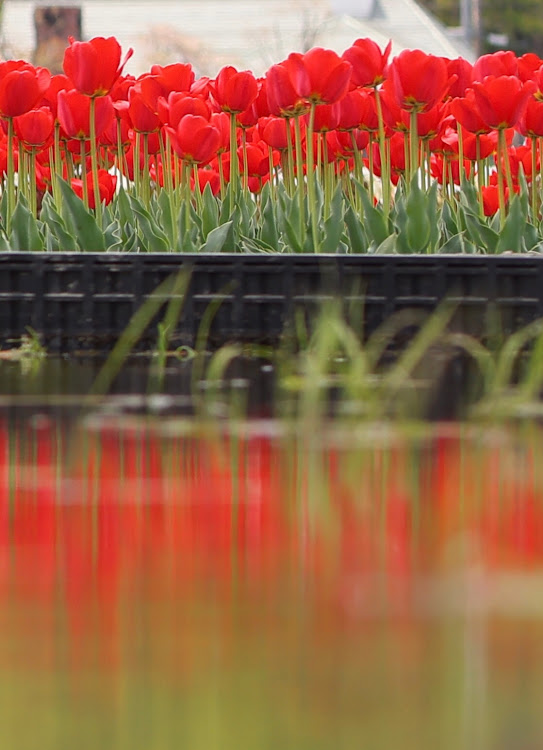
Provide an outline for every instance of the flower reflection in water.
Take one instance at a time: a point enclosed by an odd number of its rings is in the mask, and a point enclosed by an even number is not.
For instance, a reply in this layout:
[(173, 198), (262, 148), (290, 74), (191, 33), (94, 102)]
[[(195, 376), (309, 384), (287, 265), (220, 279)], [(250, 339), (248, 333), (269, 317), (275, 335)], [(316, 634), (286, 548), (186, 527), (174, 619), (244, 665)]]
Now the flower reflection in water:
[(538, 430), (486, 433), (478, 429), (430, 432), (418, 436), (378, 429), (363, 437), (335, 430), (326, 440), (305, 434), (273, 433), (251, 425), (237, 433), (165, 430), (157, 424), (123, 420), (68, 430), (53, 420), (2, 427), (0, 434), (0, 710), (5, 746), (21, 748), (170, 748), (175, 743), (192, 748), (392, 748), (488, 748), (541, 744), (543, 596), (543, 473), (538, 466), (542, 437)]

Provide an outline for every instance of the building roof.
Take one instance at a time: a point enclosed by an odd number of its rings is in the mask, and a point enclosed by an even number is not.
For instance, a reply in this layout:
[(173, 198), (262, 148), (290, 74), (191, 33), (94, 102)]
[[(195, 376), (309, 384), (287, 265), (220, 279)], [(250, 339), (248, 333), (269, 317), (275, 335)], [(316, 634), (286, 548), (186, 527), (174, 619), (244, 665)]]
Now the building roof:
[[(228, 0), (115, 0), (85, 0), (77, 4), (82, 8), (82, 26), (84, 38), (115, 35), (125, 50), (133, 46), (135, 53), (125, 71), (137, 74), (147, 71), (152, 63), (163, 64), (183, 60), (192, 62), (199, 74), (215, 75), (222, 65), (229, 64), (261, 74), (273, 63), (282, 60), (292, 51), (303, 51), (313, 46), (322, 46), (342, 52), (358, 38), (369, 37), (384, 47), (391, 38), (395, 55), (404, 49), (419, 48), (429, 53), (451, 57), (462, 56), (472, 60), (472, 52), (412, 0)], [(4, 0), (2, 25), (3, 57), (31, 59), (35, 44), (33, 15), (36, 5), (48, 5), (53, 3), (33, 0)], [(72, 6), (78, 3), (64, 0), (65, 4)], [(55, 5), (62, 5), (63, 0), (53, 0)]]

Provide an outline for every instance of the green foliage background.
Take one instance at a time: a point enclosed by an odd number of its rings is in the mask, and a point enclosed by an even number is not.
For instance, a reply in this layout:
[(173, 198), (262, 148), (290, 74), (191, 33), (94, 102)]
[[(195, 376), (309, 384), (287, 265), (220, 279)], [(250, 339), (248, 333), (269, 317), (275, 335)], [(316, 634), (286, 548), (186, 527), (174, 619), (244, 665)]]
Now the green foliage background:
[[(480, 0), (481, 28), (481, 42), (479, 50), (481, 54), (494, 51), (499, 48), (488, 42), (488, 34), (506, 34), (510, 40), (504, 48), (512, 49), (516, 54), (521, 55), (527, 52), (534, 52), (543, 57), (543, 3), (538, 0)], [(439, 18), (446, 26), (460, 26), (460, 0), (421, 0), (421, 4)]]

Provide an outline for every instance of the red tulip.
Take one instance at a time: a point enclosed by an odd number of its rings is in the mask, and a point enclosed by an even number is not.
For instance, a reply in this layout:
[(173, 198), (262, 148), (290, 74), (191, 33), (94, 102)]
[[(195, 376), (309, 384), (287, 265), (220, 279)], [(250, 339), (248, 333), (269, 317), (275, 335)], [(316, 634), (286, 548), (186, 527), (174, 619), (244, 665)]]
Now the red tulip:
[(368, 146), (369, 140), (369, 132), (355, 129), (348, 132), (344, 131), (335, 131), (326, 134), (327, 141), (329, 152), (334, 150), (343, 156), (341, 157), (350, 156), (354, 153), (353, 136), (358, 151), (362, 152)]
[(516, 187), (519, 183), (519, 174), (522, 167), (522, 171), (529, 183), (533, 179), (531, 156), (532, 158), (531, 146), (527, 145), (522, 145), (517, 147), (509, 146), (507, 150), (507, 156), (511, 171), (513, 182)]
[(70, 36), (68, 47), (65, 51), (63, 65), (64, 72), (72, 81), (78, 91), (89, 96), (102, 96), (109, 93), (111, 89), (121, 74), (126, 63), (134, 51), (130, 48), (121, 64), (121, 47), (118, 41), (113, 37), (96, 37), (87, 42), (76, 41)]
[(450, 79), (453, 79), (447, 93), (448, 97), (453, 99), (457, 97), (463, 97), (474, 79), (473, 65), (463, 58), (456, 58), (451, 60), (446, 60), (448, 74)]
[(424, 112), (433, 107), (444, 98), (452, 82), (444, 59), (424, 53), (420, 50), (404, 50), (390, 63), (387, 80), (391, 84), (390, 89), (399, 107), (408, 111)]
[[(444, 121), (447, 111), (445, 105), (439, 103), (437, 105), (425, 112), (417, 113), (417, 132), (419, 137), (426, 140), (435, 137), (440, 130)], [(407, 113), (404, 114), (406, 125), (408, 126)]]
[(152, 65), (150, 72), (152, 76), (156, 78), (161, 85), (163, 90), (162, 95), (166, 97), (172, 92), (188, 92), (195, 80), (195, 75), (191, 63), (174, 63), (166, 66)]
[(528, 100), (527, 105), (517, 124), (517, 129), (522, 135), (530, 137), (543, 137), (543, 101), (530, 97)]
[[(325, 132), (333, 130), (338, 126), (340, 113), (339, 107), (339, 103), (333, 104), (324, 104), (315, 106), (314, 127), (314, 132)], [(310, 116), (306, 116), (307, 119)]]
[(473, 67), (473, 72), (474, 80), (481, 82), (488, 76), (498, 77), (501, 76), (518, 76), (518, 64), (516, 54), (509, 50), (500, 50), (493, 53), (483, 55), (476, 61)]
[(339, 110), (339, 119), (338, 128), (345, 131), (351, 130), (359, 127), (364, 118), (365, 110), (365, 97), (369, 96), (369, 92), (357, 89), (350, 91), (338, 102)]
[(291, 79), (290, 71), (291, 65), (288, 60), (272, 66), (266, 73), (266, 91), (269, 111), (271, 115), (291, 117), (304, 113), (308, 107), (307, 102), (303, 96), (299, 94)]
[[(84, 140), (90, 138), (90, 98), (75, 89), (58, 91), (58, 119), (65, 135), (69, 138)], [(113, 104), (109, 96), (104, 96), (96, 99), (95, 106), (95, 118), (96, 136), (99, 137), (107, 128), (115, 117)]]
[(28, 149), (42, 148), (51, 140), (54, 128), (54, 117), (48, 107), (40, 107), (40, 108), (28, 111), (24, 114), (14, 118), (14, 124), (15, 132), (20, 142)]
[[(101, 203), (110, 203), (115, 193), (117, 177), (104, 170), (99, 168), (98, 173), (99, 199)], [(86, 177), (88, 196), (89, 208), (96, 209), (96, 202), (94, 190), (93, 173), (89, 172)], [(80, 179), (71, 179), (71, 185), (75, 193), (81, 198), (83, 197), (83, 181)]]
[(258, 130), (263, 141), (273, 148), (279, 150), (286, 150), (288, 147), (287, 127), (291, 127), (286, 119), (272, 116), (267, 118), (263, 118), (259, 121)]
[(485, 216), (493, 216), (499, 209), (499, 191), (497, 185), (490, 185), (486, 186), (482, 186), (481, 191), (483, 202), (483, 209)]
[(234, 113), (239, 113), (249, 108), (256, 98), (258, 94), (258, 87), (257, 82), (253, 74), (249, 71), (238, 72), (237, 69), (231, 66), (225, 66), (220, 70), (214, 83), (213, 96), (223, 111)]
[(543, 64), (543, 60), (535, 53), (530, 52), (523, 55), (517, 60), (518, 70), (518, 75), (521, 81), (525, 82), (533, 79), (536, 73), (541, 67)]
[(129, 92), (129, 98), (128, 113), (133, 129), (142, 133), (150, 133), (158, 131), (161, 126), (161, 120), (156, 110), (152, 105), (149, 98), (144, 95), (143, 88), (143, 80), (134, 85)]
[(348, 61), (341, 59), (334, 51), (316, 47), (303, 54), (297, 53), (290, 53), (288, 60), (289, 65), (288, 69), (292, 84), (298, 95), (315, 104), (331, 104), (341, 99), (347, 93), (350, 84), (352, 67)]
[(51, 77), (49, 85), (42, 98), (42, 104), (46, 104), (56, 119), (57, 115), (57, 109), (58, 105), (57, 100), (59, 91), (64, 90), (68, 90), (73, 88), (73, 84), (68, 77), (63, 74), (58, 74)]
[[(198, 168), (198, 181), (200, 190), (202, 193), (208, 184), (209, 184), (212, 194), (216, 196), (220, 191), (220, 175), (215, 169), (205, 168)], [(191, 186), (193, 190), (195, 186), (194, 175), (191, 175)]]
[(199, 115), (209, 120), (211, 114), (209, 106), (202, 98), (183, 92), (171, 92), (166, 100), (164, 97), (160, 97), (157, 104), (157, 108), (158, 114), (162, 123), (170, 125), (175, 128), (183, 116), (187, 114)]
[[(142, 155), (146, 151), (149, 156), (156, 154), (160, 151), (161, 141), (161, 135), (159, 131), (155, 131), (151, 132), (142, 132), (146, 137), (146, 143), (145, 147), (143, 140), (140, 144), (140, 148)], [(129, 132), (129, 142), (135, 146), (136, 142), (136, 135), (138, 131), (130, 129)]]
[[(397, 100), (395, 93), (392, 89), (391, 79), (387, 79), (380, 93), (383, 118), (386, 128), (391, 131), (400, 131), (404, 132), (409, 129), (406, 125), (405, 115), (406, 111), (402, 109)], [(376, 113), (374, 118), (377, 118)]]
[(230, 148), (230, 126), (229, 115), (224, 112), (219, 112), (217, 113), (212, 113), (209, 119), (211, 125), (219, 131), (220, 135), (220, 142), (218, 148), (218, 153), (222, 152)]
[(449, 110), (452, 116), (469, 132), (476, 134), (488, 133), (491, 129), (486, 122), (481, 116), (473, 89), (467, 89), (465, 96), (451, 100), (449, 104)]
[[(262, 143), (249, 143), (245, 146), (247, 165), (247, 174), (250, 176), (263, 177), (269, 173), (269, 160), (267, 144)], [(243, 148), (238, 148), (238, 155), (240, 166), (242, 168), (244, 159)]]
[[(478, 158), (485, 159), (496, 151), (498, 140), (496, 131), (486, 134), (474, 134), (464, 130), (462, 142), (464, 158), (474, 162)], [(447, 144), (457, 156), (459, 153), (459, 142), (458, 133), (454, 128), (449, 128), (441, 136), (442, 141)]]
[(517, 76), (488, 76), (482, 82), (473, 82), (473, 88), (476, 102), (482, 119), (489, 128), (500, 130), (514, 127), (522, 115), (533, 92), (534, 86), (530, 83), (522, 83)]
[(173, 149), (184, 161), (199, 164), (208, 163), (216, 154), (221, 141), (220, 131), (204, 118), (196, 115), (186, 114), (180, 121), (176, 129), (166, 126), (166, 130), (170, 136)]
[[(431, 158), (431, 176), (435, 179), (442, 185), (444, 181), (448, 182), (452, 179), (455, 185), (460, 185), (460, 163), (458, 158), (455, 154), (452, 158), (445, 160), (442, 154), (433, 154)], [(463, 174), (469, 176), (472, 166), (470, 160), (464, 159), (463, 164)]]
[(363, 90), (360, 100), (362, 107), (361, 119), (358, 127), (362, 130), (375, 133), (377, 132), (379, 127), (378, 120), (375, 91), (367, 92)]
[(351, 47), (343, 53), (342, 59), (347, 61), (352, 65), (351, 86), (362, 87), (376, 87), (385, 79), (388, 60), (391, 49), (391, 42), (389, 42), (383, 53), (377, 43), (368, 38), (362, 38), (356, 40)]
[(9, 61), (0, 63), (0, 115), (7, 118), (19, 116), (39, 105), (50, 84), (51, 74), (45, 68), (35, 67), (23, 61)]

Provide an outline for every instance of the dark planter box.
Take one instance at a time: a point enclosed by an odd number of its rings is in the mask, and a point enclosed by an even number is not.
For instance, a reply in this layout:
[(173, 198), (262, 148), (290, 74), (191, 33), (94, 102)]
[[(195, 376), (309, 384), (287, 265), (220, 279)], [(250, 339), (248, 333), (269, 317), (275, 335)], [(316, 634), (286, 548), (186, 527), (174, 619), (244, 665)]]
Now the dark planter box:
[[(325, 301), (337, 297), (367, 335), (398, 310), (411, 309), (432, 312), (446, 297), (456, 304), (452, 327), (480, 337), (487, 333), (490, 322), (506, 335), (543, 315), (543, 256), (424, 256), (204, 255), (54, 254), (0, 253), (0, 341), (3, 346), (15, 346), (29, 326), (39, 333), (48, 351), (109, 350), (139, 308), (162, 281), (181, 269), (190, 269), (190, 285), (172, 343), (193, 345), (205, 311), (214, 302), (220, 302), (210, 327), (209, 342), (215, 347), (230, 341), (275, 343), (292, 327), (296, 310), (301, 310), (309, 322)], [(153, 321), (138, 344), (139, 349), (153, 347), (156, 342), (156, 325), (162, 314)]]

